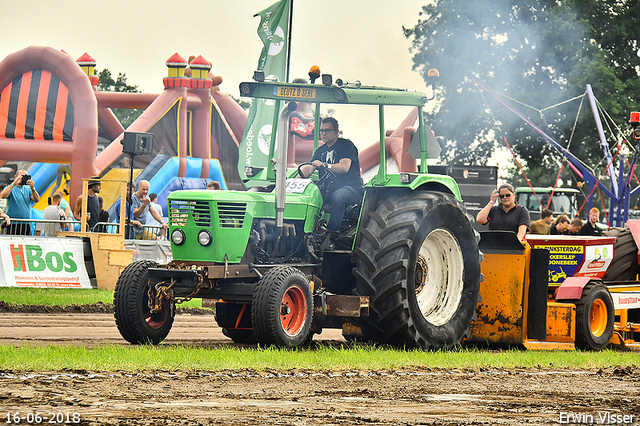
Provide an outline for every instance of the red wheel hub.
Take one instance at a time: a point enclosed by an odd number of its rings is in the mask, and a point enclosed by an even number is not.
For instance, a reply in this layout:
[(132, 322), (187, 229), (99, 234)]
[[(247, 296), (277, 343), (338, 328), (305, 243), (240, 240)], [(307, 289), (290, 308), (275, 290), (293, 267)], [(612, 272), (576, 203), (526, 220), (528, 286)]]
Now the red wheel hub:
[(307, 302), (303, 290), (297, 286), (291, 286), (285, 293), (281, 302), (280, 317), (282, 328), (288, 335), (293, 336), (299, 333), (304, 326), (307, 319)]

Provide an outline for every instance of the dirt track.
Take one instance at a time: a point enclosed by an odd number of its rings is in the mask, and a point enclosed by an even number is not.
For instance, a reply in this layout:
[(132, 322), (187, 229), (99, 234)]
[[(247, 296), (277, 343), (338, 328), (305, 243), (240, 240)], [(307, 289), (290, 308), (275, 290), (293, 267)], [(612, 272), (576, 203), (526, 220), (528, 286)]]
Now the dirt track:
[[(284, 371), (262, 372), (249, 371), (141, 372), (133, 373), (80, 371), (57, 373), (0, 372), (0, 422), (7, 422), (6, 412), (41, 413), (49, 417), (50, 413), (79, 414), (82, 424), (201, 424), (248, 425), (267, 424), (290, 425), (399, 425), (408, 424), (445, 425), (520, 425), (585, 424), (592, 418), (577, 415), (592, 415), (593, 424), (605, 424), (605, 414), (634, 416), (632, 422), (620, 422), (608, 424), (640, 424), (640, 368), (610, 369), (599, 371), (501, 370), (461, 371), (423, 369), (416, 370), (384, 371)], [(0, 313), (0, 344), (74, 344), (92, 346), (106, 343), (127, 344), (120, 338), (110, 314), (26, 314)], [(214, 347), (231, 343), (214, 324), (212, 316), (179, 315), (166, 343)], [(341, 335), (333, 331), (319, 336), (338, 343)]]

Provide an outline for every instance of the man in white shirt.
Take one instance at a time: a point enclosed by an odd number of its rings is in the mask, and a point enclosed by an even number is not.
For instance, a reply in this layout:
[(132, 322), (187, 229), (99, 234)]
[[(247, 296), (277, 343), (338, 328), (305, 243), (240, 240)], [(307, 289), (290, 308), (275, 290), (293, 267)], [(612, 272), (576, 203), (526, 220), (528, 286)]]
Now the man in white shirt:
[(60, 193), (55, 193), (51, 198), (52, 202), (49, 206), (45, 208), (43, 215), (43, 219), (50, 222), (46, 222), (44, 232), (45, 236), (55, 237), (58, 231), (59, 231), (67, 226), (56, 221), (67, 220), (64, 212), (59, 206), (62, 198)]

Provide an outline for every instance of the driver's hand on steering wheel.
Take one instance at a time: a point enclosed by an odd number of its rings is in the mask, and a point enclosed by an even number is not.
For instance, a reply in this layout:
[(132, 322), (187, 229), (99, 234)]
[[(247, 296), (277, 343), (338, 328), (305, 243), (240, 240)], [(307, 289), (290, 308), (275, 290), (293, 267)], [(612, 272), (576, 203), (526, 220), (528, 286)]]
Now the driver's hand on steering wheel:
[(312, 163), (312, 164), (316, 170), (320, 168), (325, 167), (325, 164), (319, 160), (314, 160)]

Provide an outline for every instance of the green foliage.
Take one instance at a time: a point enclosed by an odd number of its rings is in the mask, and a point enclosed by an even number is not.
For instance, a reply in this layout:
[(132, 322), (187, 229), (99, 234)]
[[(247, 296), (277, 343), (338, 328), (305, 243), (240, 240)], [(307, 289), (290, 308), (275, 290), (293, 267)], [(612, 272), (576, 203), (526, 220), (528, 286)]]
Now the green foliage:
[[(111, 71), (107, 68), (100, 71), (96, 70), (96, 74), (99, 78), (98, 89), (99, 91), (116, 92), (139, 93), (138, 85), (129, 85), (127, 82), (127, 78), (125, 73), (118, 73), (118, 74), (115, 80), (113, 79)], [(113, 108), (112, 110), (124, 128), (128, 128), (142, 113), (143, 109), (135, 109)]]
[[(592, 114), (586, 101), (582, 105), (580, 99), (560, 105), (560, 103), (583, 94), (587, 84), (591, 84), (596, 97), (615, 123), (626, 123), (629, 111), (634, 110), (634, 96), (640, 84), (637, 70), (639, 65), (636, 23), (640, 5), (632, 0), (471, 0), (462, 2), (455, 0), (435, 0), (421, 10), (421, 18), (415, 27), (403, 29), (412, 42), (414, 67), (426, 78), (427, 70), (434, 66), (440, 70), (439, 107), (427, 117), (436, 134), (445, 138), (446, 144), (443, 161), (454, 164), (486, 164), (496, 147), (504, 146), (504, 137), (508, 140), (528, 175), (536, 186), (554, 185), (562, 156), (524, 122), (476, 86), (474, 75), (499, 93), (519, 102), (511, 103), (589, 166), (603, 168), (602, 155)], [(577, 181), (567, 170), (562, 176), (563, 181)], [(513, 181), (519, 180), (520, 170), (513, 168)], [(576, 129), (574, 125), (580, 108), (581, 112)], [(616, 145), (610, 134), (609, 145)]]
[(127, 84), (127, 79), (126, 74), (118, 73), (117, 79), (113, 79), (111, 71), (107, 68), (100, 71), (96, 70), (96, 73), (99, 79), (98, 87), (98, 91), (118, 92), (139, 93), (138, 85), (131, 85)]

